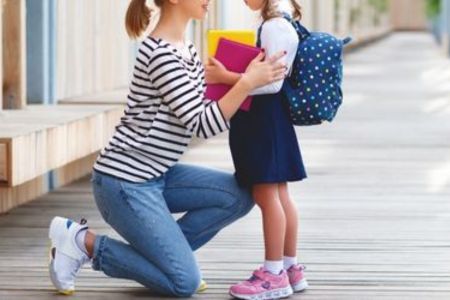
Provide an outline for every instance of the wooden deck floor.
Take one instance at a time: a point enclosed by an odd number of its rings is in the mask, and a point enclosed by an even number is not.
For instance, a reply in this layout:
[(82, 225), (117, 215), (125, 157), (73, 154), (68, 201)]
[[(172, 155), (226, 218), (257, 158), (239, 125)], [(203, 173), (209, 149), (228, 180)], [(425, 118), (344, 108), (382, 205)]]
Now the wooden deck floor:
[[(299, 129), (298, 133), (310, 179), (291, 187), (292, 194), (298, 202), (301, 218), (300, 257), (308, 267), (307, 274), (311, 287), (306, 293), (290, 298), (308, 300), (327, 299), (450, 299), (450, 61), (441, 57), (430, 36), (423, 34), (396, 34), (369, 48), (354, 53), (347, 58), (346, 100), (337, 120), (332, 126)], [(51, 193), (0, 218), (0, 299), (52, 299), (63, 298), (54, 294), (47, 276), (46, 265), (47, 226), (52, 215), (64, 215), (77, 219), (83, 216), (89, 220), (91, 226), (99, 232), (113, 234), (100, 218), (95, 208), (87, 179)], [(210, 290), (194, 299), (230, 299), (226, 292), (229, 285), (248, 276), (263, 258), (259, 212), (256, 208), (250, 216), (229, 227), (197, 254)], [(100, 273), (84, 268), (78, 281), (78, 292), (71, 299), (154, 299), (146, 290), (131, 282), (106, 278)], [(231, 170), (226, 135), (197, 146), (185, 157), (186, 161)]]

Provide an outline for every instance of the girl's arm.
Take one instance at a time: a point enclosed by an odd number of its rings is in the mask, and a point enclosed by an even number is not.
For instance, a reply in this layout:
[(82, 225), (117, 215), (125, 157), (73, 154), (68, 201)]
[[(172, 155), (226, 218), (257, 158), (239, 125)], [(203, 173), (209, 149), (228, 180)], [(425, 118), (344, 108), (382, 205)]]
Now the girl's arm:
[(239, 80), (243, 74), (233, 72), (226, 69), (226, 67), (219, 61), (213, 57), (210, 57), (208, 63), (205, 67), (205, 79), (208, 84), (218, 84), (216, 83), (224, 84), (232, 86), (236, 84)]
[[(292, 25), (288, 21), (283, 18), (276, 18), (266, 22), (261, 33), (262, 48), (265, 49), (268, 56), (281, 51), (286, 51), (286, 55), (280, 61), (286, 65), (286, 71), (290, 70), (293, 64), (296, 54), (299, 41), (298, 36)], [(233, 85), (237, 83), (241, 76), (241, 74), (235, 73), (228, 70), (218, 61), (211, 57), (209, 63), (206, 67), (206, 81), (209, 83), (223, 83), (229, 85)], [(250, 95), (271, 94), (278, 93), (281, 89), (283, 84), (284, 78), (276, 82), (274, 82), (258, 88), (250, 92)]]
[[(297, 52), (299, 41), (298, 35), (293, 26), (286, 19), (279, 17), (266, 21), (263, 25), (261, 35), (261, 46), (269, 56), (281, 50), (284, 50), (288, 53), (280, 60), (286, 65), (287, 69), (286, 75), (290, 72)], [(282, 80), (265, 85), (254, 90), (250, 93), (251, 95), (272, 94), (278, 93), (281, 89), (284, 82), (284, 77)]]

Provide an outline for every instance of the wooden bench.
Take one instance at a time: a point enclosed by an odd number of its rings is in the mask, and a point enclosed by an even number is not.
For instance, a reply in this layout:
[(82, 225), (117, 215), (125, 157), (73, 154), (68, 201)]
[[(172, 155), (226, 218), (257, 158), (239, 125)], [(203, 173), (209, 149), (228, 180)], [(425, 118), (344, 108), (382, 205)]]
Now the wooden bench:
[(81, 105), (79, 104), (86, 105), (125, 105), (127, 101), (127, 97), (128, 89), (119, 89), (117, 90), (109, 91), (101, 93), (97, 93), (93, 95), (91, 95), (76, 97), (60, 100), (59, 99), (58, 104), (63, 105), (75, 105), (73, 104)]
[(9, 110), (0, 112), (0, 212), (4, 212), (20, 204), (33, 199), (49, 191), (42, 187), (38, 187), (45, 184), (45, 175), (56, 170), (61, 171), (61, 184), (67, 183), (87, 174), (92, 166), (92, 162), (109, 139), (123, 112), (123, 105), (58, 105), (52, 106), (33, 105), (21, 110)]

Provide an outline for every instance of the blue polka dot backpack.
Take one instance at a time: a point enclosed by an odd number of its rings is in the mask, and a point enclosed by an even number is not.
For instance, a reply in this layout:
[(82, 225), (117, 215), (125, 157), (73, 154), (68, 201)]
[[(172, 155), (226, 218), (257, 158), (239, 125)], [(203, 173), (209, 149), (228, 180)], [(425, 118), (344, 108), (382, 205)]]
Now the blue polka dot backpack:
[[(334, 118), (343, 100), (343, 94), (341, 89), (343, 74), (343, 47), (351, 41), (349, 37), (343, 40), (337, 38), (327, 33), (317, 32), (310, 32), (298, 21), (292, 20), (288, 15), (283, 16), (293, 25), (299, 36), (299, 45), (290, 76), (285, 81), (282, 90), (285, 94), (289, 102), (293, 125), (304, 126), (317, 125), (326, 121), (331, 122)], [(258, 31), (260, 36), (262, 26)]]

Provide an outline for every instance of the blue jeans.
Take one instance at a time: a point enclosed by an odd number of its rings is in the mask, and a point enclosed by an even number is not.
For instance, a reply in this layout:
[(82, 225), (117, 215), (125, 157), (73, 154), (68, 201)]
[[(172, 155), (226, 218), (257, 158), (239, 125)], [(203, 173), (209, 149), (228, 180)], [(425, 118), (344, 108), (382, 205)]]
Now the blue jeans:
[[(97, 206), (105, 221), (125, 239), (127, 243), (105, 236), (97, 236), (94, 248), (93, 269), (103, 271), (107, 276), (133, 280), (159, 294), (180, 297), (188, 297), (194, 294), (200, 283), (200, 272), (193, 251), (199, 248), (214, 237), (221, 229), (247, 214), (252, 208), (254, 204), (249, 191), (240, 188), (231, 174), (203, 168), (178, 164), (167, 171), (163, 176), (144, 183), (131, 183), (117, 178), (94, 172), (92, 180), (93, 190)], [(181, 213), (186, 212), (177, 222), (170, 213)]]

